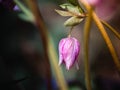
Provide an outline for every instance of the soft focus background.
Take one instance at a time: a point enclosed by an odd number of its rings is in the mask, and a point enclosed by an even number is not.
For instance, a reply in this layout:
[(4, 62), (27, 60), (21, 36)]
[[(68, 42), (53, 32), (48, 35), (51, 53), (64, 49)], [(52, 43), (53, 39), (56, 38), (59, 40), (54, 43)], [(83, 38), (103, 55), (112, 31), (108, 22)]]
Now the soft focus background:
[[(43, 47), (41, 43), (41, 39), (37, 28), (31, 23), (25, 20), (21, 19), (18, 15), (22, 13), (23, 12), (19, 9), (15, 11), (12, 9), (15, 5), (16, 4), (10, 2), (10, 0), (0, 0), (0, 90), (47, 90), (47, 81), (45, 69), (46, 69), (46, 64), (43, 55)], [(91, 90), (120, 90), (120, 79), (119, 72), (117, 72), (116, 68), (108, 49), (102, 37), (94, 23), (93, 22), (92, 26), (90, 38), (90, 51), (89, 49), (90, 57), (90, 65), (92, 84), (93, 89)], [(38, 0), (38, 4), (44, 21), (49, 33), (51, 34), (57, 54), (58, 54), (58, 44), (60, 39), (66, 37), (68, 33), (70, 28), (64, 26), (63, 24), (64, 22), (67, 18), (62, 17), (55, 12), (55, 9), (59, 9), (59, 4), (66, 2), (65, 0), (59, 1), (61, 0)], [(86, 90), (85, 86), (84, 73), (83, 47), (83, 32), (84, 20), (81, 24), (75, 27), (71, 35), (75, 37), (80, 41), (81, 45), (81, 49), (79, 57), (78, 56), (80, 70), (77, 70), (74, 66), (71, 70), (67, 71), (64, 65), (61, 66), (65, 79), (69, 87), (69, 90)], [(119, 9), (113, 17), (107, 21), (111, 25), (120, 33), (120, 14)], [(120, 59), (120, 40), (116, 38), (113, 34), (113, 33), (106, 29), (111, 39)], [(54, 76), (54, 72), (51, 67), (52, 76), (51, 78), (52, 90), (59, 90), (59, 88), (57, 84)], [(7, 2), (8, 1), (7, 5), (5, 2)]]

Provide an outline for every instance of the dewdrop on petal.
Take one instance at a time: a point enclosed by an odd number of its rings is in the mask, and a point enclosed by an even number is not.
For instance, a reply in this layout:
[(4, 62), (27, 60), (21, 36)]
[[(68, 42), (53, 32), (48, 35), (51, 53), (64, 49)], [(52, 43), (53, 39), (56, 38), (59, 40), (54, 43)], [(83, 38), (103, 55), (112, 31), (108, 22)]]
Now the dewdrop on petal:
[[(79, 54), (80, 48), (80, 44), (77, 39), (76, 39), (73, 37), (67, 37), (69, 38), (64, 38), (60, 40), (59, 45), (59, 65), (64, 64), (65, 64), (67, 70), (68, 70), (76, 63), (77, 65), (77, 58)], [(78, 69), (78, 66), (77, 67)]]

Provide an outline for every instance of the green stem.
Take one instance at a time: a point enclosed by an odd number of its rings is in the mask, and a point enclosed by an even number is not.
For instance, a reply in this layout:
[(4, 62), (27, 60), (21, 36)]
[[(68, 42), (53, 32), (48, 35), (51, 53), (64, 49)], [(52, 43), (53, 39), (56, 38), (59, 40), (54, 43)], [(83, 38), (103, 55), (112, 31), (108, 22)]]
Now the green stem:
[(84, 29), (84, 58), (85, 64), (84, 62), (85, 66), (85, 78), (87, 89), (88, 90), (92, 90), (91, 87), (91, 82), (90, 75), (90, 71), (89, 67), (90, 69), (89, 62), (89, 56), (88, 52), (89, 48), (89, 37), (91, 25), (92, 19), (92, 8), (89, 8), (88, 11), (88, 17), (86, 19)]
[(70, 29), (69, 34), (68, 32), (68, 37), (71, 37), (71, 34), (74, 26), (73, 25)]
[(49, 60), (48, 51), (48, 33), (43, 22), (43, 20), (40, 12), (39, 9), (38, 5), (36, 0), (25, 0), (25, 1), (27, 4), (29, 8), (34, 16), (35, 20), (35, 24), (39, 30), (42, 42), (44, 50), (43, 52), (44, 54), (46, 68), (44, 69), (46, 69), (46, 73), (47, 85), (47, 90), (52, 90), (51, 79), (52, 79), (51, 76), (50, 64)]
[(111, 26), (106, 22), (105, 21), (101, 21), (102, 23), (114, 33), (119, 40), (120, 38), (120, 34)]
[(51, 65), (55, 74), (55, 78), (59, 87), (59, 90), (68, 90), (68, 88), (67, 84), (63, 75), (63, 73), (61, 69), (58, 65), (58, 56), (53, 44), (53, 42), (50, 36), (49, 37), (49, 44), (48, 49), (49, 57), (51, 61)]
[[(60, 68), (59, 66), (58, 68), (58, 64), (57, 60), (58, 61), (56, 49), (55, 51), (54, 46), (48, 31), (46, 29), (43, 21), (39, 10), (37, 6), (36, 8), (37, 5), (36, 0), (24, 0), (30, 5), (28, 5), (30, 8), (35, 18), (35, 21), (37, 22), (35, 22), (40, 31), (41, 39), (42, 37), (43, 44), (45, 51), (46, 59), (49, 60), (49, 59), (52, 61), (48, 61), (52, 63), (51, 64), (54, 70), (56, 80), (58, 85), (60, 89), (61, 90), (68, 90), (67, 84), (65, 80), (61, 69)], [(49, 69), (47, 70), (51, 69), (50, 66), (45, 68)], [(48, 88), (49, 90), (49, 87)]]

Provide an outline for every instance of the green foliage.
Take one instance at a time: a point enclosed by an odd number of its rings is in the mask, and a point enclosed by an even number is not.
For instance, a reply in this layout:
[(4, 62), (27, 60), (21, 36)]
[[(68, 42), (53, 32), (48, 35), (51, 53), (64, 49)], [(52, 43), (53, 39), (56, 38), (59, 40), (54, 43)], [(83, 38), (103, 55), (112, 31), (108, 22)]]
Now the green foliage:
[(76, 0), (69, 0), (70, 3), (65, 3), (59, 6), (64, 10), (55, 10), (56, 12), (62, 16), (69, 16), (70, 18), (69, 19), (65, 21), (64, 25), (67, 26), (73, 26), (78, 25), (82, 20), (83, 22), (84, 17), (86, 17), (82, 8), (81, 8)]
[(56, 12), (62, 16), (73, 16), (73, 14), (67, 11), (59, 10), (55, 10)]
[(69, 18), (69, 19), (65, 21), (64, 25), (67, 26), (74, 26), (78, 24), (82, 21), (83, 21), (83, 18), (73, 17)]
[(22, 19), (26, 21), (34, 22), (32, 21), (34, 21), (34, 17), (30, 10), (26, 7), (25, 8), (25, 4), (24, 6), (22, 2), (18, 0), (14, 0), (14, 1), (21, 10), (23, 13), (21, 15), (21, 12), (18, 16)]
[(78, 0), (67, 0), (68, 2), (76, 6), (79, 5)]
[(66, 3), (59, 6), (63, 9), (66, 9), (67, 11), (72, 12), (78, 14), (83, 12), (80, 12), (80, 7), (79, 6), (75, 6), (69, 3)]

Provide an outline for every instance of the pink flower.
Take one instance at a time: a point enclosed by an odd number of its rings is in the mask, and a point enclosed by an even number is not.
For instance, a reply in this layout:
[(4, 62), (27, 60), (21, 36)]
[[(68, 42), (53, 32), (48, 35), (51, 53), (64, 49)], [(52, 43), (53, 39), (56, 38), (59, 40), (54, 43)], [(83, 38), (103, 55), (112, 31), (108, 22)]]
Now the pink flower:
[(59, 64), (60, 66), (63, 62), (64, 63), (68, 71), (73, 65), (74, 65), (76, 61), (79, 54), (80, 49), (80, 45), (78, 41), (78, 40), (73, 37), (69, 37), (67, 38), (63, 38), (59, 43)]
[(95, 11), (98, 16), (102, 19), (104, 20), (108, 20), (111, 19), (118, 10), (118, 9), (120, 6), (120, 0), (84, 0), (86, 1), (90, 4), (94, 6), (95, 7)]
[(97, 6), (100, 2), (101, 4), (101, 0), (84, 0), (86, 1), (90, 4), (94, 6)]

